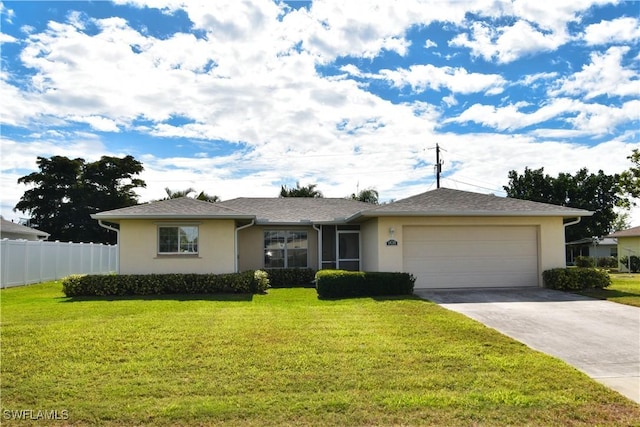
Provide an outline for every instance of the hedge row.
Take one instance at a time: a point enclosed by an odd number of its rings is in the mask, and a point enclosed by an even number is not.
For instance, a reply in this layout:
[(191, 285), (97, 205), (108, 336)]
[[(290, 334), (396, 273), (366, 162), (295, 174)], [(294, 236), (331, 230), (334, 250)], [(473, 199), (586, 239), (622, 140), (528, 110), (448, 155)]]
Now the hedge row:
[(269, 286), (269, 280), (265, 271), (257, 270), (240, 273), (222, 274), (158, 274), (136, 275), (74, 275), (66, 277), (63, 281), (63, 291), (67, 297), (84, 296), (113, 296), (136, 295), (185, 294), (236, 293), (263, 293)]
[(563, 290), (580, 290), (594, 288), (607, 288), (611, 283), (611, 279), (608, 273), (604, 270), (592, 268), (557, 268), (543, 271), (543, 278), (545, 287), (552, 289)]
[(316, 289), (320, 298), (332, 298), (366, 296), (399, 295), (409, 295), (413, 293), (415, 277), (408, 273), (372, 272), (349, 271), (339, 270), (321, 270), (316, 273)]
[(276, 288), (295, 287), (308, 287), (313, 286), (316, 270), (308, 268), (283, 268), (279, 269), (265, 269), (269, 278), (270, 287)]

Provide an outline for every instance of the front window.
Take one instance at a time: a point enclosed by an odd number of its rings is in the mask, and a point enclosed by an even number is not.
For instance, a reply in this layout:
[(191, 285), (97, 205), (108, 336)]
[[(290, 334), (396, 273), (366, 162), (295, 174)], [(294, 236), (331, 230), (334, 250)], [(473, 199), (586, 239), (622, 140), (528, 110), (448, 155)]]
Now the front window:
[(280, 230), (276, 231), (264, 231), (264, 264), (265, 268), (306, 268), (308, 265), (308, 240), (307, 231), (287, 231)]
[(158, 243), (158, 253), (163, 254), (198, 254), (198, 226), (160, 226), (158, 232)]

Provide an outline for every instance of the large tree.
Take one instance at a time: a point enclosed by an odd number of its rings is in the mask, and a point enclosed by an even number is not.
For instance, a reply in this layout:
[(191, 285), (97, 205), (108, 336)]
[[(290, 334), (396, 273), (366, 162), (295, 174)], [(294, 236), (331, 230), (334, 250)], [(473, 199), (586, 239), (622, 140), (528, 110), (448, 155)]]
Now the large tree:
[(297, 197), (318, 198), (322, 198), (323, 196), (322, 192), (316, 189), (317, 185), (315, 184), (310, 184), (306, 186), (301, 187), (298, 181), (295, 188), (287, 188), (286, 186), (282, 185), (279, 197)]
[(50, 240), (105, 243), (115, 243), (116, 239), (114, 233), (101, 228), (96, 221), (89, 217), (93, 213), (130, 206), (138, 203), (138, 197), (134, 190), (139, 187), (145, 187), (145, 182), (135, 177), (144, 170), (142, 164), (129, 155), (123, 158), (104, 156), (98, 161), (87, 163), (81, 158), (71, 159), (61, 156), (54, 156), (50, 158), (38, 157), (37, 162), (40, 171), (18, 178), (18, 182), (34, 187), (24, 193), (14, 210), (29, 213), (33, 225), (50, 233)]
[(584, 217), (579, 224), (567, 228), (566, 235), (566, 240), (571, 241), (587, 237), (606, 235), (612, 231), (617, 217), (616, 207), (625, 205), (628, 201), (623, 197), (620, 181), (620, 175), (606, 175), (601, 170), (596, 174), (590, 173), (585, 167), (573, 175), (566, 173), (560, 173), (556, 178), (544, 173), (544, 168), (532, 170), (526, 167), (524, 172), (521, 176), (515, 169), (509, 172), (509, 185), (504, 187), (508, 197), (547, 203), (593, 211), (594, 215), (590, 217)]
[(640, 149), (634, 149), (631, 155), (626, 158), (632, 162), (632, 166), (626, 171), (621, 174), (621, 184), (624, 192), (633, 198), (640, 198)]

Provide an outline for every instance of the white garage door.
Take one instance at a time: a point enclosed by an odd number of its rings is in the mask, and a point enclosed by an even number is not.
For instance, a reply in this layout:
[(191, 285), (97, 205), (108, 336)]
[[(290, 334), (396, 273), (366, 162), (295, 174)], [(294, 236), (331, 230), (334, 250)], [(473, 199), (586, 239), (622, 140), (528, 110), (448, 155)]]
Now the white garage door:
[(532, 226), (404, 226), (403, 231), (403, 239), (404, 271), (411, 273), (417, 278), (415, 288), (458, 288), (481, 287), (517, 287), (538, 286), (538, 247), (537, 228)]

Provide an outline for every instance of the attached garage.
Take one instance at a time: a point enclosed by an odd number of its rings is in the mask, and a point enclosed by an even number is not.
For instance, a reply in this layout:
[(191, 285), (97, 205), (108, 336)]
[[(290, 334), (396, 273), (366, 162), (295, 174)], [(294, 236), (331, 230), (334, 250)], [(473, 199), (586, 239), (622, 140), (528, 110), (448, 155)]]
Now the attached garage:
[(461, 288), (484, 287), (534, 287), (539, 285), (539, 276), (538, 247), (539, 235), (537, 226), (404, 226), (403, 231), (403, 270), (411, 272), (416, 276), (415, 288)]

